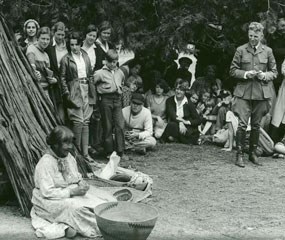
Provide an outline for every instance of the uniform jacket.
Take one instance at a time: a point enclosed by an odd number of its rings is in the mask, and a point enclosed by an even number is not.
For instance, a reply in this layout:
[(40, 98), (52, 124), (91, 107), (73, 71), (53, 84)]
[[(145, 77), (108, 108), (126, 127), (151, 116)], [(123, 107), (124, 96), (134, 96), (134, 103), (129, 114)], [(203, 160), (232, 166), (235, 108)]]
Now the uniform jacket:
[[(79, 81), (78, 80), (78, 73), (76, 64), (74, 59), (71, 53), (67, 53), (63, 58), (61, 61), (61, 64), (60, 69), (61, 75), (62, 95), (69, 95), (70, 99), (77, 107), (81, 107), (83, 104), (83, 100), (81, 96), (80, 85)], [(89, 88), (89, 104), (95, 104), (96, 102), (96, 91), (94, 82), (92, 78), (89, 78), (92, 76), (92, 72), (90, 60), (87, 54), (84, 50), (81, 50), (83, 59), (84, 59), (85, 63), (88, 82)]]
[[(237, 48), (236, 52), (233, 58), (230, 68), (230, 76), (237, 80), (237, 84), (234, 91), (234, 96), (246, 99), (259, 100), (267, 99), (272, 97), (273, 86), (272, 82), (277, 76), (277, 72), (275, 59), (272, 52), (272, 49), (260, 43), (256, 51), (247, 43)], [(266, 74), (266, 78), (267, 82), (264, 82), (257, 79), (244, 79), (245, 72), (251, 70), (260, 70)]]

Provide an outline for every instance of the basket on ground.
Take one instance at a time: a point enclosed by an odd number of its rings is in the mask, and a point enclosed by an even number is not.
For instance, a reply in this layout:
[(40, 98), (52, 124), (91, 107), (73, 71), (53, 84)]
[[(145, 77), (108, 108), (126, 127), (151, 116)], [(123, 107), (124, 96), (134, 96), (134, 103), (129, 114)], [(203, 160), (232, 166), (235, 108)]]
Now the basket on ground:
[(154, 227), (158, 216), (158, 212), (155, 208), (148, 205), (139, 203), (123, 202), (110, 202), (98, 205), (95, 209), (95, 213), (98, 226), (105, 240), (146, 240)]

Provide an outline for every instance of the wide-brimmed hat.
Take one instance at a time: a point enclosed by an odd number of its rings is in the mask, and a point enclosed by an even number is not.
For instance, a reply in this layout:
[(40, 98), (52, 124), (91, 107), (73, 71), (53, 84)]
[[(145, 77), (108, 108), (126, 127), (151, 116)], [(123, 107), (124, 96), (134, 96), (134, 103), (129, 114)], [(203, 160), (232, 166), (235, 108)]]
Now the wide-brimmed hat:
[(133, 102), (137, 104), (143, 105), (145, 100), (143, 95), (139, 93), (133, 93), (131, 98), (131, 102)]

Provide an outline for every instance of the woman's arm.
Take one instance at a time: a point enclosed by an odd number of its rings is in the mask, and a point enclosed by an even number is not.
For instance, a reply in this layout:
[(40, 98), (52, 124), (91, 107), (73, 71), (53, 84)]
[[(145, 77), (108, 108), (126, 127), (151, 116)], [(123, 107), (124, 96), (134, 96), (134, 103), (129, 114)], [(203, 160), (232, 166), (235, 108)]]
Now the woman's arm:
[(172, 122), (180, 122), (177, 119), (176, 110), (176, 106), (174, 101), (174, 97), (171, 97), (166, 100), (166, 115), (168, 120)]
[(189, 112), (189, 117), (186, 119), (184, 119), (191, 122), (189, 123), (193, 126), (197, 126), (201, 124), (202, 120), (199, 115), (193, 103), (189, 102), (188, 103), (186, 106)]
[(60, 68), (60, 81), (62, 93), (62, 95), (67, 95), (68, 97), (69, 93), (69, 92), (66, 80), (67, 74), (68, 68), (67, 70), (68, 66), (67, 66), (68, 61), (67, 57), (63, 57), (62, 61), (61, 59)]
[(284, 77), (285, 75), (285, 58), (282, 64), (281, 71), (281, 72)]

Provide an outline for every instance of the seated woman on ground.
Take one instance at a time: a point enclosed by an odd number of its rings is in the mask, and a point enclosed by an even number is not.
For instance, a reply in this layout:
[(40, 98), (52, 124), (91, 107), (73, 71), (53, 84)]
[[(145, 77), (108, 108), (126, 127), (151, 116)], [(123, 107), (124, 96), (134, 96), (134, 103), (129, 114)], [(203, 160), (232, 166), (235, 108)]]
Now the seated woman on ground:
[(32, 220), (32, 224), (36, 229), (42, 221), (48, 221), (48, 223), (58, 223), (59, 231), (64, 233), (68, 237), (73, 237), (78, 233), (86, 237), (95, 237), (100, 236), (100, 232), (97, 226), (95, 216), (93, 209), (99, 204), (110, 201), (117, 201), (113, 196), (106, 192), (89, 185), (83, 180), (81, 175), (78, 171), (76, 160), (69, 152), (73, 146), (74, 135), (71, 130), (64, 126), (56, 126), (51, 132), (47, 138), (47, 143), (49, 147), (46, 152), (39, 161), (35, 169), (34, 177), (35, 187), (33, 191), (32, 202), (33, 206), (31, 214)]
[(192, 144), (198, 144), (199, 134), (198, 127), (201, 123), (201, 119), (199, 115), (196, 110), (195, 106), (192, 102), (187, 99), (186, 94), (186, 89), (178, 84), (175, 90), (175, 96), (170, 97), (166, 101), (166, 114), (168, 121), (168, 123), (161, 138), (163, 141), (170, 142), (177, 141), (181, 143), (187, 144), (191, 143)]
[(165, 128), (167, 123), (166, 118), (166, 101), (168, 97), (164, 94), (168, 91), (168, 86), (166, 82), (161, 79), (156, 81), (154, 89), (152, 89), (152, 94), (148, 95), (146, 99), (146, 106), (151, 112), (153, 121), (154, 129), (154, 137), (158, 139), (159, 138), (160, 138)]

